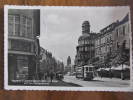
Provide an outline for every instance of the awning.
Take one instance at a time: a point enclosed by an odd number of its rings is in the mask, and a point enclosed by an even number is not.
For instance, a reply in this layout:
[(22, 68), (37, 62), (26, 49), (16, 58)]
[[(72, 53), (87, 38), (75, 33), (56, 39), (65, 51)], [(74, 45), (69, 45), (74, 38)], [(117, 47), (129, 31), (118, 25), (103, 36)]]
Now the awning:
[(122, 70), (128, 69), (131, 67), (127, 65), (123, 65), (123, 69), (121, 64), (120, 66), (119, 66), (110, 68), (112, 69), (110, 70), (120, 70), (124, 69)]

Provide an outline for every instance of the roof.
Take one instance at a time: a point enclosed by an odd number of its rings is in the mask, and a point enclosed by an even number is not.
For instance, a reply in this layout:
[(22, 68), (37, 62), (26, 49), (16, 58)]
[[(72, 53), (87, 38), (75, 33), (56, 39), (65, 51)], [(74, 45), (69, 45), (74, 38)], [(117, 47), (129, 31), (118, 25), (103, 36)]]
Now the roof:
[(127, 22), (128, 20), (129, 22), (129, 14), (127, 14), (122, 20), (117, 22), (117, 26), (121, 25)]
[(120, 21), (116, 20), (118, 21), (114, 22), (101, 30), (100, 31), (101, 35), (100, 33), (98, 36), (101, 36), (107, 33), (111, 32), (118, 26), (123, 24), (128, 21), (129, 21), (129, 14), (128, 14)]
[(105, 33), (107, 33), (113, 31), (116, 25), (116, 22), (113, 22), (113, 23), (109, 25), (101, 30), (99, 31), (104, 34)]

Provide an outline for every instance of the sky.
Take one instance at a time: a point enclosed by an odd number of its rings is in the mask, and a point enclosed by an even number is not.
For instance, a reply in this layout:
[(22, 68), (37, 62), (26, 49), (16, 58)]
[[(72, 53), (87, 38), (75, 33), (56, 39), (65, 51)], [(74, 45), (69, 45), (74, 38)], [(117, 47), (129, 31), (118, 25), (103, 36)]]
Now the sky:
[(74, 64), (74, 61), (76, 53), (76, 47), (78, 44), (78, 39), (82, 34), (82, 25), (83, 21), (89, 21), (91, 26), (91, 28), (90, 28), (92, 32), (100, 32), (100, 30), (112, 23), (116, 21), (116, 20), (120, 20), (125, 17), (128, 12), (129, 14), (129, 8), (127, 7), (43, 7), (45, 8), (41, 9), (41, 15), (40, 13), (41, 20), (40, 24), (41, 26), (40, 45), (45, 49), (51, 52), (54, 57), (59, 60), (64, 62), (66, 65), (67, 61), (67, 57), (70, 56), (72, 61), (72, 64)]

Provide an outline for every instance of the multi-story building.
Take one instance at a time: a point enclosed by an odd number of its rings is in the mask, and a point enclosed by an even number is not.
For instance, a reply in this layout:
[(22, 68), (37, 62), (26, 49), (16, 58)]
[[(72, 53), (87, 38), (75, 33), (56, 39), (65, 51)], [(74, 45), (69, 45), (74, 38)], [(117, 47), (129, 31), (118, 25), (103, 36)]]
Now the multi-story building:
[(121, 47), (119, 46), (126, 45), (124, 46), (128, 49), (130, 49), (130, 44), (129, 46), (130, 42), (130, 38), (129, 40), (130, 36), (130, 30), (129, 19), (129, 15), (127, 14), (121, 21), (117, 21), (117, 23), (116, 27), (114, 31), (115, 31), (113, 35), (113, 42), (114, 40), (113, 46), (113, 50), (115, 50), (115, 51), (119, 49)]
[(43, 78), (45, 74), (54, 73), (60, 72), (64, 73), (64, 66), (63, 62), (59, 61), (60, 60), (54, 59), (56, 58), (52, 56), (52, 53), (45, 49), (41, 47), (40, 50), (40, 57), (41, 55), (40, 64), (40, 69), (39, 67), (40, 70), (38, 76), (39, 74), (39, 79), (43, 79)]
[(100, 65), (105, 63), (104, 62), (106, 58), (109, 53), (111, 54), (112, 50), (113, 42), (113, 38), (114, 30), (116, 23), (113, 23), (111, 24), (106, 27), (102, 29), (95, 39), (95, 58), (98, 58), (98, 64), (96, 65)]
[(116, 26), (114, 31), (115, 31), (113, 35), (113, 46), (114, 56), (118, 56), (114, 59), (114, 63), (119, 63), (119, 60), (121, 63), (122, 59), (121, 60), (120, 54), (121, 56), (125, 51), (126, 55), (125, 57), (121, 57), (124, 58), (128, 65), (129, 65), (129, 61), (130, 55), (129, 53), (130, 49), (130, 40), (131, 32), (129, 20), (129, 14), (127, 14), (122, 20), (118, 21), (117, 22)]
[[(118, 59), (114, 59), (115, 57), (116, 56), (118, 56), (118, 53), (120, 53), (120, 49), (122, 49), (120, 47), (124, 45), (125, 47), (125, 48), (129, 49), (130, 47), (129, 42), (130, 44), (130, 38), (129, 40), (130, 32), (129, 19), (129, 15), (127, 14), (121, 21), (117, 21), (113, 23), (102, 29), (95, 39), (95, 58), (98, 58), (97, 63), (96, 61), (97, 65), (100, 65), (105, 66), (101, 64), (105, 64), (105, 59), (108, 57), (109, 58), (108, 54), (110, 53), (113, 58), (116, 63), (118, 62)], [(119, 58), (117, 57), (115, 58)], [(113, 65), (113, 62), (112, 63)]]
[(90, 63), (90, 61), (89, 63), (90, 59), (92, 59), (95, 55), (95, 41), (94, 40), (97, 34), (95, 33), (90, 32), (90, 23), (88, 21), (84, 21), (82, 25), (82, 35), (79, 37), (78, 42), (78, 46), (76, 47), (77, 53), (75, 59), (75, 65), (78, 66), (86, 65)]
[(9, 82), (11, 82), (14, 80), (21, 80), (32, 79), (36, 78), (36, 74), (38, 62), (39, 48), (40, 48), (39, 43), (39, 41), (37, 37), (40, 35), (40, 11), (38, 10), (24, 10), (10, 9), (12, 10), (8, 10), (8, 72)]
[[(75, 59), (75, 63), (76, 69), (78, 74), (76, 75), (83, 73), (83, 69), (82, 66), (91, 64), (97, 68), (95, 69), (102, 68), (108, 72), (111, 71), (110, 73), (112, 73), (114, 77), (122, 77), (120, 78), (124, 79), (124, 77), (128, 78), (130, 77), (129, 73), (130, 59), (130, 45), (131, 27), (129, 21), (129, 14), (127, 14), (122, 20), (118, 21), (118, 20), (109, 25), (99, 31), (101, 32), (96, 34), (90, 32), (90, 25), (88, 21), (85, 21), (82, 26), (82, 36), (79, 37), (77, 49), (77, 53)], [(107, 76), (110, 76), (110, 74), (107, 74)], [(124, 68), (125, 65), (125, 70)], [(102, 69), (98, 69), (100, 70)]]
[(50, 71), (51, 68), (53, 71), (52, 65), (53, 61), (52, 63), (53, 60), (52, 53), (48, 51), (41, 47), (40, 50), (40, 57), (41, 55), (40, 64), (40, 73), (46, 73)]

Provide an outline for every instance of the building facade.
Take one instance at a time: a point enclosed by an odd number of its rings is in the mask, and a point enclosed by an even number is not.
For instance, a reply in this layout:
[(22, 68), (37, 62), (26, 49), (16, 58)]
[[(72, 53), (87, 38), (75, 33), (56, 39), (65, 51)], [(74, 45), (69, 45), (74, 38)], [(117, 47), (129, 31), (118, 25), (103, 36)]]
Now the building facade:
[(84, 21), (82, 25), (82, 35), (79, 37), (78, 42), (78, 46), (76, 47), (77, 53), (75, 57), (75, 65), (77, 66), (81, 66), (89, 64), (91, 59), (95, 56), (95, 41), (94, 40), (97, 34), (95, 33), (90, 32), (90, 23), (88, 21)]
[(82, 25), (82, 35), (79, 37), (78, 42), (78, 46), (76, 47), (77, 53), (75, 57), (75, 65), (80, 66), (84, 65), (89, 64), (89, 60), (93, 58), (95, 54), (95, 41), (94, 40), (96, 36), (96, 33), (94, 33), (90, 32), (90, 23), (88, 21), (84, 21)]
[(124, 46), (127, 50), (128, 52), (130, 48), (130, 38), (129, 40), (130, 32), (129, 19), (129, 15), (127, 14), (122, 20), (118, 21), (115, 22), (102, 29), (95, 39), (95, 58), (99, 58), (98, 59), (95, 63), (97, 65), (101, 65), (103, 67), (107, 67), (109, 66), (105, 64), (109, 62), (110, 62), (110, 66), (112, 66), (115, 64), (113, 63), (118, 63), (118, 58), (121, 58), (117, 55), (120, 55), (122, 48), (123, 44)]
[[(83, 73), (83, 68), (82, 66), (91, 64), (92, 65), (94, 66), (97, 71), (99, 75), (105, 75), (105, 77), (115, 77), (123, 79), (125, 78), (129, 79), (130, 75), (130, 44), (131, 38), (130, 40), (131, 34), (131, 27), (129, 21), (129, 15), (128, 13), (125, 17), (118, 21), (118, 20), (114, 22), (102, 29), (101, 29), (99, 33), (91, 33), (90, 30), (90, 25), (88, 21), (84, 21), (82, 27), (82, 36), (79, 37), (78, 42), (78, 46), (76, 47), (77, 51), (77, 53), (75, 59), (75, 64), (77, 72), (77, 75)], [(103, 72), (101, 71), (104, 70)], [(104, 73), (105, 72), (107, 73)]]
[(40, 57), (41, 55), (40, 64), (40, 70), (38, 76), (39, 74), (39, 78), (40, 80), (44, 79), (44, 75), (46, 75), (47, 73), (47, 75), (51, 73), (56, 73), (60, 72), (64, 73), (64, 66), (63, 62), (59, 61), (60, 60), (54, 59), (56, 58), (52, 56), (52, 53), (45, 49), (41, 47), (40, 50)]
[[(124, 61), (127, 65), (129, 65), (130, 53), (130, 42), (131, 38), (130, 40), (131, 32), (129, 20), (129, 14), (128, 14), (121, 20), (116, 22), (116, 26), (114, 31), (115, 31), (113, 35), (113, 49), (115, 58), (113, 62), (114, 63), (119, 63), (117, 64), (122, 63), (124, 63), (120, 61)], [(122, 54), (126, 53), (125, 55)], [(123, 55), (123, 57), (121, 56)]]
[(20, 80), (35, 79), (36, 77), (37, 65), (40, 45), (39, 44), (39, 39), (36, 37), (39, 37), (40, 33), (40, 11), (38, 10), (20, 10), (14, 9), (8, 11), (8, 69), (9, 75), (8, 73), (9, 81), (10, 82), (12, 83), (13, 80)]
[(113, 44), (113, 35), (115, 31), (114, 30), (116, 23), (113, 23), (111, 24), (106, 27), (102, 29), (95, 39), (95, 59), (97, 59), (95, 63), (95, 66), (96, 64), (98, 68), (98, 65), (106, 66), (104, 65), (105, 63), (105, 61), (107, 57), (108, 55), (109, 57), (109, 53), (111, 56)]
[(130, 30), (129, 19), (129, 15), (127, 14), (121, 21), (117, 21), (116, 27), (114, 31), (116, 32), (113, 34), (114, 43), (113, 48), (114, 52), (115, 51), (119, 49), (119, 47), (123, 45), (124, 44), (127, 49), (130, 49), (130, 38), (129, 40), (130, 36)]

